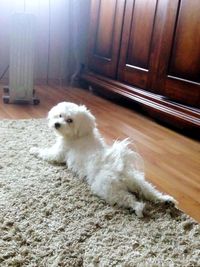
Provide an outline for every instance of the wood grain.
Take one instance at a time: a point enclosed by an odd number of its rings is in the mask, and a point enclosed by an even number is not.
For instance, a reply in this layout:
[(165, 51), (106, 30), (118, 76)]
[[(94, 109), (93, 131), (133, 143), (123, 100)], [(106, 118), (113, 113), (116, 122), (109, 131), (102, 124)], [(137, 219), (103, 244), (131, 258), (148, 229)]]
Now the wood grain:
[(52, 106), (61, 101), (70, 101), (79, 104), (85, 104), (92, 112), (96, 116), (98, 125), (101, 131), (108, 143), (112, 143), (113, 139), (122, 139), (128, 137), (134, 141), (134, 145), (144, 158), (144, 161), (147, 179), (153, 183), (158, 189), (174, 196), (179, 202), (179, 207), (185, 212), (200, 222), (200, 143), (182, 135), (160, 125), (148, 118), (126, 107), (111, 102), (82, 89), (76, 88), (67, 88), (45, 86), (41, 86), (36, 88), (37, 93), (42, 103), (37, 106), (4, 104), (0, 101), (0, 119), (28, 119), (45, 117), (48, 111)]

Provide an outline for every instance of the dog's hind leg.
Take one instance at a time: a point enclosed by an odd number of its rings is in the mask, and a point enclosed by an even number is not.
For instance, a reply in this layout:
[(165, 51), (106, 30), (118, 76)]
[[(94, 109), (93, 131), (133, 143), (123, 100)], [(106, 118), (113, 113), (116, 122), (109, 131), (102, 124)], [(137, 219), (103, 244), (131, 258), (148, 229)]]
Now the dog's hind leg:
[[(142, 202), (137, 201), (135, 196), (127, 191), (125, 190), (121, 190), (117, 192), (116, 199), (114, 199), (114, 201), (118, 206), (126, 208), (130, 208), (130, 209), (134, 210), (135, 214), (139, 217), (143, 217), (143, 211), (145, 207), (145, 204)], [(113, 199), (112, 200), (113, 202)]]
[(138, 189), (138, 193), (147, 200), (157, 203), (155, 202), (161, 202), (172, 203), (177, 204), (176, 200), (171, 196), (164, 194), (160, 192), (150, 183), (144, 179), (136, 179), (138, 178), (134, 179), (134, 184), (137, 188)]
[(136, 173), (129, 173), (126, 177), (126, 184), (130, 192), (134, 192), (139, 194), (140, 197), (153, 202), (163, 202), (177, 204), (176, 200), (171, 196), (164, 194), (158, 191), (152, 184), (145, 180), (144, 175), (145, 174), (138, 172), (134, 172)]
[(141, 187), (142, 194), (145, 198), (145, 199), (149, 200), (153, 202), (161, 202), (172, 203), (177, 204), (176, 200), (171, 196), (164, 194), (160, 192), (152, 185), (149, 182), (145, 181), (144, 182)]

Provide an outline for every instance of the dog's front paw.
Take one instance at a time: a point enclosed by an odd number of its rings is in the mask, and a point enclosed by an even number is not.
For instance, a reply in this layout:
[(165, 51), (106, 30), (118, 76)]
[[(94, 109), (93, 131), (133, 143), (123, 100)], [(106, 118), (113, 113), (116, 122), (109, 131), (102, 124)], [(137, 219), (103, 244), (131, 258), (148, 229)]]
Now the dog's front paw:
[(144, 217), (144, 212), (143, 214), (145, 207), (145, 203), (140, 202), (138, 203), (137, 204), (134, 209), (135, 213), (137, 216), (137, 217), (142, 218)]
[(29, 151), (31, 155), (33, 155), (38, 156), (39, 154), (39, 148), (37, 147), (32, 147), (32, 149), (31, 147)]

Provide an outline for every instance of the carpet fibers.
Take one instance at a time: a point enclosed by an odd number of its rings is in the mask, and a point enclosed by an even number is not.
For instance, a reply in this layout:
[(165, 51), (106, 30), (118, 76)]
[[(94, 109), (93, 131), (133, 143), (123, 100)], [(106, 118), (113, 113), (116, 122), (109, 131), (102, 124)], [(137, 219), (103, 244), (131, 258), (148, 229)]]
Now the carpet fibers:
[(137, 266), (200, 266), (200, 226), (188, 216), (174, 208), (160, 205), (152, 205), (148, 216), (143, 219), (139, 219), (127, 210), (109, 206), (102, 200), (92, 195), (87, 185), (67, 170), (64, 165), (53, 165), (39, 160), (29, 154), (29, 148), (36, 145), (48, 146), (55, 140), (46, 126), (46, 120), (28, 120), (16, 121), (6, 120), (0, 121), (0, 138), (1, 142), (0, 157), (0, 266), (49, 266), (53, 267), (62, 266), (68, 267), (79, 266), (97, 266), (101, 267), (108, 266), (122, 266), (126, 267)]

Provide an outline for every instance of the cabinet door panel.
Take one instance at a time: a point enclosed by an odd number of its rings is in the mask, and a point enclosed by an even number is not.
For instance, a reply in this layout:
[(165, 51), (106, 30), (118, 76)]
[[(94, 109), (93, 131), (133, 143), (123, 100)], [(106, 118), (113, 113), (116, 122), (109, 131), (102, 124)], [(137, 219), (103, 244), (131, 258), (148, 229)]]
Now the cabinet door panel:
[[(170, 30), (167, 30), (168, 24), (168, 18), (165, 19), (165, 23), (164, 32), (166, 33), (163, 37), (160, 53), (160, 67), (158, 70), (155, 87), (160, 87), (161, 93), (175, 101), (194, 106), (200, 106), (200, 14), (200, 0), (181, 0), (177, 6), (176, 13), (176, 19), (173, 26)], [(164, 45), (166, 37), (169, 41), (171, 38), (171, 42), (168, 42), (168, 46)]]
[(137, 86), (146, 89), (149, 76), (150, 68), (150, 54), (152, 42), (154, 22), (155, 18), (157, 4), (157, 0), (127, 0), (126, 5), (124, 24), (122, 39), (122, 44), (120, 52), (120, 58), (119, 79), (126, 82)]
[(176, 77), (196, 82), (200, 82), (200, 7), (199, 0), (187, 1), (183, 0), (181, 2), (176, 29), (172, 50), (172, 54), (171, 59), (169, 66), (169, 74)]
[(112, 78), (116, 78), (117, 67), (119, 54), (119, 50), (121, 39), (121, 31), (122, 27), (124, 10), (124, 6), (125, 0), (91, 0), (91, 16), (89, 48), (88, 54), (89, 54), (88, 66), (90, 70), (100, 73)]
[[(96, 40), (95, 44), (94, 55), (96, 55), (103, 58), (111, 59), (112, 55), (111, 54), (114, 27), (115, 17), (115, 13), (116, 1), (112, 0), (105, 3), (105, 0), (101, 1), (100, 0), (99, 15), (98, 13), (97, 32)], [(106, 26), (106, 31), (105, 28), (105, 24)]]
[(127, 58), (127, 64), (133, 66), (148, 69), (149, 56), (150, 52), (152, 32), (153, 28), (155, 11), (156, 6), (156, 2), (155, 0), (151, 1), (145, 0), (137, 0), (139, 1), (135, 1), (134, 7), (132, 15), (131, 31), (130, 33), (128, 49)]

